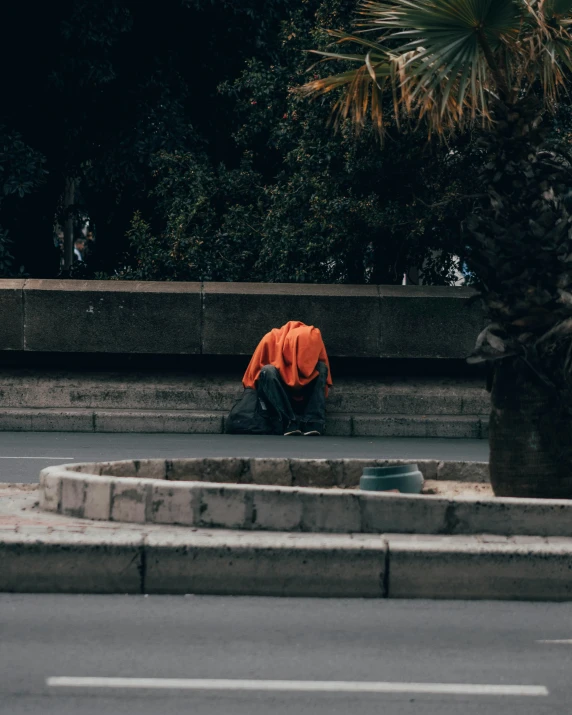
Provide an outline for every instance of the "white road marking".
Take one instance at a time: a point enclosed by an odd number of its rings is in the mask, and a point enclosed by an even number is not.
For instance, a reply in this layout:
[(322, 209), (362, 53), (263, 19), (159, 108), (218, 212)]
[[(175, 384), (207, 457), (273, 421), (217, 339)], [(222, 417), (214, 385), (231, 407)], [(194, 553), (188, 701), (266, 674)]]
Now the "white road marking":
[(156, 689), (212, 690), (217, 691), (263, 691), (371, 693), (412, 693), (462, 695), (537, 696), (548, 696), (548, 689), (544, 686), (435, 683), (416, 683), (349, 681), (325, 681), (206, 679), (142, 678), (96, 677), (49, 677), (46, 681), (48, 687)]
[(537, 640), (536, 642), (540, 644), (561, 644), (572, 645), (572, 639), (563, 639), (557, 640), (559, 639), (555, 640)]
[(24, 459), (28, 460), (32, 459), (45, 460), (53, 461), (54, 460), (73, 460), (76, 458), (70, 457), (58, 457), (36, 456), (0, 456), (0, 459)]

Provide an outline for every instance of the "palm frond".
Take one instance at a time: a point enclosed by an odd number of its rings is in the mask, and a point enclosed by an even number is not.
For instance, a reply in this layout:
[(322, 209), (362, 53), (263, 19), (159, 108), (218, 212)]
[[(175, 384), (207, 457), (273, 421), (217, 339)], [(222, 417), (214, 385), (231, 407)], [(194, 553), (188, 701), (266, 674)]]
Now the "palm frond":
[(375, 113), (375, 123), (381, 133), (384, 127), (379, 92), (391, 86), (397, 116), (403, 113), (426, 119), (431, 131), (441, 133), (479, 119), (485, 124), (491, 122), (491, 104), (499, 101), (510, 104), (537, 83), (543, 88), (546, 104), (553, 103), (564, 84), (567, 73), (572, 70), (572, 0), (363, 0), (360, 6), (354, 35), (332, 30), (330, 34), (338, 46), (351, 42), (355, 53), (315, 52), (326, 60), (359, 62), (362, 66), (350, 72), (309, 82), (301, 90), (303, 94), (315, 97), (345, 85), (345, 94), (336, 105), (336, 112), (344, 118), (350, 116), (361, 126), (369, 108)]

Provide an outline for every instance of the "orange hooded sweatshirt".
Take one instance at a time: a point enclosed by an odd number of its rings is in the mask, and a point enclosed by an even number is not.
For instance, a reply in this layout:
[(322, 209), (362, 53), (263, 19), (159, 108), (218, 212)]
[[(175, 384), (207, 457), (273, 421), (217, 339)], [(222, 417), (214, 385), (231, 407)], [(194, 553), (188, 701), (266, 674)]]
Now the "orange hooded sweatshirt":
[(279, 370), (282, 381), (289, 387), (295, 389), (300, 389), (319, 376), (316, 367), (319, 360), (325, 362), (328, 368), (328, 377), (325, 391), (328, 396), (328, 388), (332, 385), (328, 356), (322, 338), (320, 330), (312, 326), (308, 326), (299, 321), (290, 321), (283, 326), (272, 330), (264, 336), (258, 345), (243, 377), (243, 387), (248, 388), (254, 388), (263, 366), (272, 365)]

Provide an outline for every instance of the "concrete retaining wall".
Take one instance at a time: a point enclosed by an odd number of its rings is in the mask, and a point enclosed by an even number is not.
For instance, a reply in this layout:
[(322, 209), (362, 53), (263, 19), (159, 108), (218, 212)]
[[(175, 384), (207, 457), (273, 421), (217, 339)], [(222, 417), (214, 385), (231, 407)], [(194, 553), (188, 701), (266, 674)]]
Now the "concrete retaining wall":
[(250, 355), (264, 333), (293, 319), (320, 327), (330, 356), (339, 357), (386, 358), (438, 358), (461, 359), (468, 355), (483, 324), (483, 315), (471, 289), (454, 287), (315, 285), (303, 284), (205, 283), (45, 280), (0, 280), (0, 350), (39, 352), (88, 353)]

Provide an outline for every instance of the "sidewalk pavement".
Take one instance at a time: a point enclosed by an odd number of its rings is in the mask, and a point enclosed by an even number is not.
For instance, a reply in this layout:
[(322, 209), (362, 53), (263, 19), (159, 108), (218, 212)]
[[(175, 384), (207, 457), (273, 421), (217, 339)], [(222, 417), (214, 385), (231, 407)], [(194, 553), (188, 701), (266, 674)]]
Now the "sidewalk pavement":
[(443, 536), (396, 534), (322, 534), (239, 531), (120, 523), (77, 519), (39, 511), (37, 486), (13, 484), (0, 488), (0, 592), (98, 593), (147, 593), (399, 598), (500, 599), (557, 601), (572, 600), (572, 538), (506, 537), (492, 535), (464, 536)]

